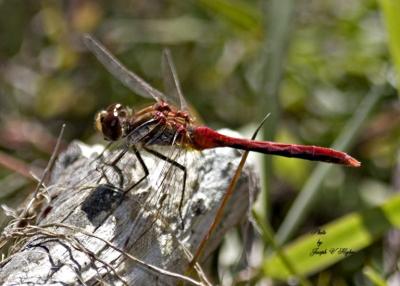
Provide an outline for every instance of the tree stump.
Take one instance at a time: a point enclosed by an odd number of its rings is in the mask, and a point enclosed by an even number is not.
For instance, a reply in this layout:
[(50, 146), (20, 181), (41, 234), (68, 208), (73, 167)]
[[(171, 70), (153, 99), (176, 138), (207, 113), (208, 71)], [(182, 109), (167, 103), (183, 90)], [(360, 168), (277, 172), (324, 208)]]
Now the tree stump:
[[(132, 188), (145, 174), (134, 153), (129, 151), (113, 164), (109, 164), (120, 154), (120, 150), (108, 151), (105, 159), (95, 159), (99, 152), (98, 148), (75, 142), (58, 158), (51, 174), (51, 179), (47, 186), (41, 189), (41, 199), (33, 200), (27, 213), (33, 217), (27, 221), (16, 220), (3, 231), (3, 240), (14, 243), (7, 258), (2, 261), (0, 271), (0, 280), (3, 285), (72, 285), (79, 284), (90, 285), (103, 283), (121, 285), (175, 285), (183, 281), (187, 284), (206, 284), (193, 271), (191, 278), (185, 278), (191, 257), (190, 253), (195, 252), (213, 220), (222, 198), (234, 174), (242, 154), (234, 149), (222, 148), (200, 152), (194, 151), (195, 156), (186, 154), (187, 178), (185, 192), (182, 200), (182, 182), (183, 172), (170, 164), (144, 152), (140, 152), (151, 175)], [(207, 243), (202, 257), (208, 257), (219, 245), (225, 232), (247, 219), (250, 199), (249, 194), (255, 195), (259, 189), (259, 180), (251, 165), (246, 164), (233, 195), (225, 209), (224, 217)], [(175, 156), (173, 150), (162, 154)], [(123, 192), (132, 187), (127, 193)]]

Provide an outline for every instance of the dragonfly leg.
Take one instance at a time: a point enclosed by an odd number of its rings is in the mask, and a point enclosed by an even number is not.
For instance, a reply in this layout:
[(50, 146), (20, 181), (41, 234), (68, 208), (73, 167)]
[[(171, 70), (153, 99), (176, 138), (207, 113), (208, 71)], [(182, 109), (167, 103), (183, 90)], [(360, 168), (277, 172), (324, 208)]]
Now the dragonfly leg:
[(178, 210), (179, 210), (179, 214), (182, 224), (182, 230), (184, 227), (184, 221), (182, 211), (182, 209), (184, 198), (186, 183), (187, 172), (186, 167), (158, 152), (145, 146), (142, 148), (151, 154), (159, 158), (164, 161), (165, 161), (178, 168), (183, 172), (183, 177), (182, 196), (181, 194)]
[[(123, 200), (126, 194), (136, 186), (140, 184), (142, 181), (146, 179), (149, 174), (148, 168), (147, 167), (139, 152), (135, 146), (131, 145), (132, 146), (127, 146), (120, 152), (117, 155), (110, 163), (103, 161), (104, 165), (113, 167), (114, 171), (118, 173), (121, 179), (118, 186), (110, 183), (109, 182), (106, 176), (103, 172), (99, 181), (103, 178), (107, 179), (107, 184), (103, 185), (99, 185), (96, 189), (97, 191), (100, 186), (104, 194), (104, 189), (106, 188), (115, 192), (119, 194), (118, 199), (118, 204)], [(129, 150), (129, 149), (133, 151), (141, 166), (144, 172), (144, 176), (140, 178), (137, 182), (132, 183), (125, 188), (123, 188), (123, 175), (121, 170), (116, 165)], [(99, 225), (95, 229), (95, 230), (103, 224), (108, 218), (111, 214), (113, 210), (111, 210), (109, 214), (107, 214)]]
[[(104, 166), (112, 167), (116, 173), (117, 172), (120, 176), (120, 180), (119, 185), (122, 186), (123, 184), (123, 178), (121, 172), (116, 166), (116, 165), (121, 158), (125, 155), (128, 150), (126, 149), (125, 149), (118, 153), (118, 154), (115, 159), (114, 159), (110, 162), (106, 162), (103, 157), (103, 155), (104, 151), (100, 156), (96, 157), (96, 161), (97, 159), (101, 159), (101, 162), (105, 165), (98, 166), (96, 166), (96, 170), (102, 172), (101, 176), (98, 181), (99, 183), (103, 177), (104, 178), (105, 178), (108, 184), (108, 179), (104, 170)], [(120, 189), (121, 188), (115, 187), (116, 189)]]
[(126, 193), (128, 192), (136, 186), (138, 185), (144, 180), (148, 177), (149, 173), (148, 169), (146, 165), (137, 148), (133, 145), (129, 147), (133, 150), (133, 151), (139, 162), (144, 172), (144, 176), (138, 181), (133, 184), (132, 184), (127, 188), (125, 189), (124, 193)]
[(140, 154), (140, 153), (134, 145), (131, 145), (123, 150), (109, 163), (104, 163), (107, 165), (112, 166), (116, 166), (116, 165), (128, 151), (130, 149), (133, 151), (141, 166), (144, 172), (144, 176), (137, 181), (127, 187), (123, 192), (123, 194), (125, 194), (141, 183), (142, 181), (146, 179), (149, 174), (148, 168), (147, 167), (145, 163)]
[(91, 161), (90, 160), (90, 165), (94, 162), (98, 160), (103, 159), (103, 156), (106, 151), (112, 146), (114, 142), (109, 142), (104, 148), (102, 152), (98, 155)]

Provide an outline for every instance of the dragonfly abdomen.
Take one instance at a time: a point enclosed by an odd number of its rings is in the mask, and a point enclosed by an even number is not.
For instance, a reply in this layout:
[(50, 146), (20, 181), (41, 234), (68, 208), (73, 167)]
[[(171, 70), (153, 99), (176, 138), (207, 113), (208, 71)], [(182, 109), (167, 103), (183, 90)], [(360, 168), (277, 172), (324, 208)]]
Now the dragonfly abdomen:
[(321, 161), (346, 165), (353, 167), (360, 167), (360, 162), (343, 152), (328, 148), (315, 146), (278, 143), (267, 141), (260, 141), (237, 138), (232, 137), (221, 134), (207, 127), (202, 126), (194, 129), (191, 137), (194, 147), (199, 150), (220, 147), (228, 147), (268, 154), (297, 158), (315, 161)]

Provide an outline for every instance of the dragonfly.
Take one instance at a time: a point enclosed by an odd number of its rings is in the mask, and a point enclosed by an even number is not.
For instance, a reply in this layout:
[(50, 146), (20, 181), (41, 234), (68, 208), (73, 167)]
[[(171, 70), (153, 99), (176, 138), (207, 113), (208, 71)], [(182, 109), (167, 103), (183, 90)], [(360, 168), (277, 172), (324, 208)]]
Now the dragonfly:
[(149, 175), (149, 171), (138, 150), (142, 149), (169, 163), (183, 172), (182, 192), (179, 207), (180, 215), (182, 219), (181, 211), (185, 188), (187, 173), (186, 166), (153, 149), (152, 146), (173, 146), (183, 150), (201, 150), (223, 147), (227, 147), (273, 155), (339, 164), (350, 167), (359, 167), (362, 163), (346, 153), (329, 148), (317, 146), (281, 143), (270, 141), (260, 141), (234, 137), (223, 134), (211, 128), (197, 123), (194, 117), (190, 113), (182, 92), (176, 69), (169, 50), (163, 50), (162, 65), (164, 84), (169, 91), (168, 96), (153, 87), (143, 79), (126, 67), (118, 60), (99, 42), (89, 35), (84, 35), (84, 41), (87, 47), (110, 73), (133, 92), (145, 98), (154, 99), (155, 103), (137, 111), (119, 103), (114, 103), (97, 113), (95, 117), (95, 127), (103, 136), (105, 140), (113, 142), (125, 139), (129, 148), (133, 150), (145, 173), (141, 181)]

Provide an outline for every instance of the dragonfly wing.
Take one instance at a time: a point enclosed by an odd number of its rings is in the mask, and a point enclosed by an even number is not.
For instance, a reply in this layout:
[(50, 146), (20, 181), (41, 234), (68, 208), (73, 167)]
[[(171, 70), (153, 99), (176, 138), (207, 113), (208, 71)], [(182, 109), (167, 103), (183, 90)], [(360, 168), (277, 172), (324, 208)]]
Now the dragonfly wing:
[(113, 76), (119, 80), (127, 87), (134, 92), (145, 98), (152, 98), (158, 101), (166, 101), (165, 95), (153, 87), (140, 77), (128, 69), (121, 63), (100, 43), (91, 36), (87, 34), (84, 37), (84, 42), (87, 47)]
[(165, 89), (167, 94), (177, 100), (180, 105), (180, 109), (184, 111), (188, 111), (186, 100), (184, 99), (179, 80), (169, 49), (164, 49), (162, 57), (162, 68), (164, 84)]

